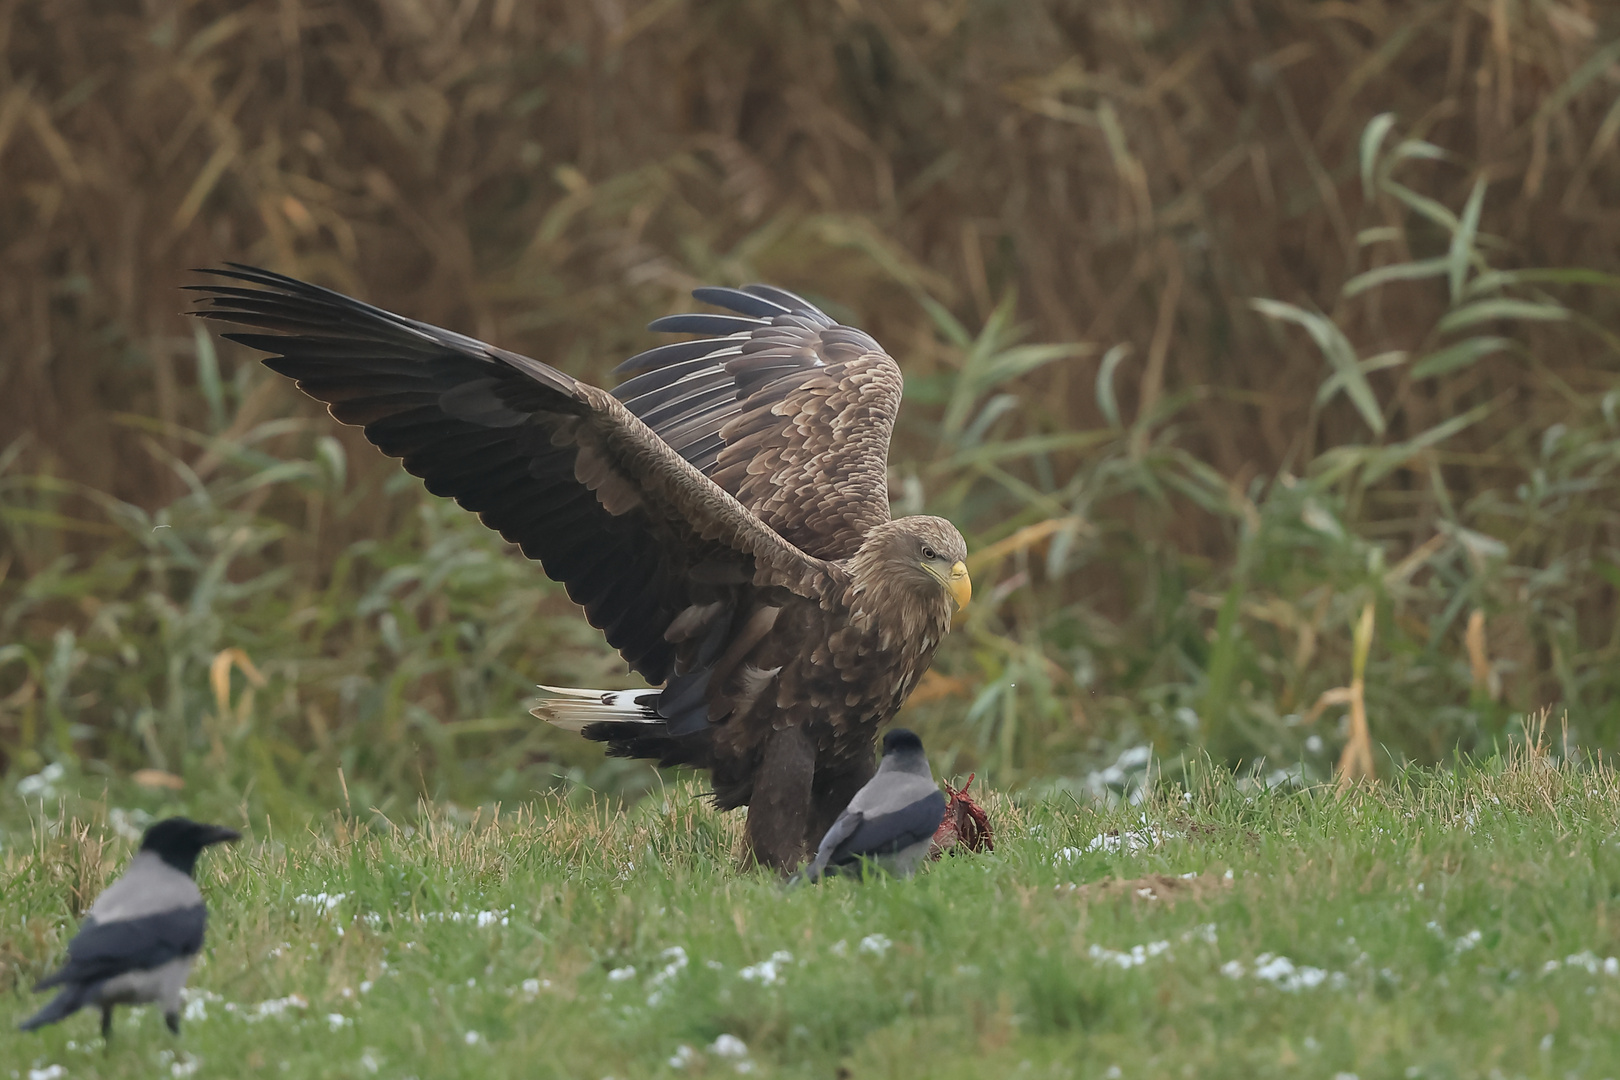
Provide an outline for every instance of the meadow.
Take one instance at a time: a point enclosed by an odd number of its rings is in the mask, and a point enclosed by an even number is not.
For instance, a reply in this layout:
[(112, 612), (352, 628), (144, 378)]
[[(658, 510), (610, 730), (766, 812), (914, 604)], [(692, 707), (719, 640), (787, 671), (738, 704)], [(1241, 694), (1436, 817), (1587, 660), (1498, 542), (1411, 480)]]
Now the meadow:
[(555, 586), (255, 363), (181, 316), (188, 267), (254, 261), (525, 352), (600, 383), (697, 284), (775, 280), (876, 334), (907, 375), (889, 480), (896, 511), (947, 515), (969, 538), (977, 598), (905, 715), (954, 770), (1086, 797), (1129, 789), (1147, 759), (1254, 763), (1303, 783), (1493, 753), (1541, 706), (1569, 711), (1572, 743), (1595, 751), (1620, 735), (1620, 384), (1616, 384), (1620, 33), (1604, 4), (1067, 3), (919, 0), (854, 5), (384, 2), (266, 7), (165, 0), (125, 11), (55, 0), (0, 7), (0, 620), (0, 770), (21, 777), (52, 763), (112, 779), (151, 767), (278, 812), (338, 801), (340, 767), (364, 803), (409, 816), (419, 797), (475, 804), (578, 783), (632, 798), (660, 781), (527, 723), (534, 683), (609, 685), (625, 673)]
[[(147, 1077), (846, 1077), (1603, 1077), (1620, 1069), (1620, 779), (1608, 766), (1559, 760), (1549, 736), (1508, 756), (1441, 771), (1414, 768), (1380, 786), (1285, 792), (1207, 768), (1133, 806), (992, 797), (996, 852), (943, 858), (912, 880), (840, 881), (788, 891), (772, 875), (738, 870), (739, 818), (715, 816), (689, 782), (670, 786), (626, 810), (553, 798), (492, 812), (424, 806), (409, 826), (357, 808), (285, 828), (222, 804), (191, 809), (246, 828), (243, 843), (209, 853), (199, 875), (213, 915), (178, 1041), (151, 1010), (121, 1015), (112, 1049), (103, 1051), (92, 1014), (0, 1043), (0, 1074), (34, 1078)], [(55, 959), (81, 907), (127, 854), (138, 790), (86, 798), (36, 790), (27, 810), (8, 793), (0, 873), (0, 958), (26, 982)], [(7, 1025), (33, 1008), (19, 986), (0, 1005)], [(152, 813), (176, 804), (146, 795)]]

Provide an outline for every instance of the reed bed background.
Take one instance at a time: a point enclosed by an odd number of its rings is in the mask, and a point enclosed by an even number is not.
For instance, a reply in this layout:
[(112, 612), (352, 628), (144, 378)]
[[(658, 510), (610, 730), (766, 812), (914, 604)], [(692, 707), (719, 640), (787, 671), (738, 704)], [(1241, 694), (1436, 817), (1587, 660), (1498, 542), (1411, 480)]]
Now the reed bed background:
[(1568, 713), (1566, 746), (1609, 749), (1620, 734), (1620, 9), (1582, 0), (889, 2), (388, 0), (378, 3), (0, 2), (0, 770), (67, 769), (252, 793), (271, 810), (311, 795), (408, 810), (419, 795), (508, 800), (562, 782), (633, 792), (655, 777), (532, 726), (523, 706), (534, 684), (628, 678), (556, 585), (231, 346), (215, 344), (180, 314), (187, 269), (236, 259), (299, 274), (601, 380), (696, 283), (768, 280), (805, 293), (883, 340), (908, 375), (891, 479), (897, 509), (950, 515), (970, 537), (978, 598), (904, 716), (959, 770), (1107, 796), (1200, 752), (1277, 784), (1490, 751), (1543, 705)]

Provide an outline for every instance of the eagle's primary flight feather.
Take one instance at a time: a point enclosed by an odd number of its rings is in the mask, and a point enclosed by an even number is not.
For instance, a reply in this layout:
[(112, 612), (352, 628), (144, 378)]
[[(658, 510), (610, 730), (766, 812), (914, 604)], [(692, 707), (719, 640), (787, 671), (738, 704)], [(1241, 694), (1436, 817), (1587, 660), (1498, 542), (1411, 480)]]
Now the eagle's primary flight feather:
[(279, 274), (235, 264), (212, 272), (224, 282), (190, 287), (206, 297), (196, 314), (268, 331), (226, 335), (270, 355), (265, 361), (425, 482), (431, 493), (453, 498), (542, 564), (655, 692), (567, 691), (535, 713), (609, 744), (610, 753), (708, 769), (720, 807), (750, 806), (748, 836), (760, 861), (785, 870), (797, 864), (871, 775), (874, 737), (914, 688), (968, 591), (965, 543), (951, 523), (933, 517), (889, 518), (886, 454), (903, 384), (896, 364), (866, 333), (839, 324), (802, 298), (768, 286), (698, 289), (693, 295), (737, 314), (683, 314), (659, 319), (651, 329), (709, 335), (652, 349), (620, 365), (630, 378), (611, 393), (576, 380), (548, 365)]

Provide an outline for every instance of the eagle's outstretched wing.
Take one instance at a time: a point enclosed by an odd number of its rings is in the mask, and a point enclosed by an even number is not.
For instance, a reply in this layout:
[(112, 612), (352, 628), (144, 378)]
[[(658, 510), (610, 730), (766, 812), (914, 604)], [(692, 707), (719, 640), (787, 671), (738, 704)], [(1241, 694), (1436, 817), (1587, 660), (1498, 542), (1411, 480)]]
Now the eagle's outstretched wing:
[(699, 288), (693, 296), (739, 314), (677, 314), (656, 320), (648, 329), (714, 336), (661, 346), (627, 360), (616, 373), (633, 375), (613, 393), (677, 451), (792, 544), (822, 559), (852, 556), (871, 527), (890, 520), (887, 480), (888, 447), (903, 388), (899, 367), (867, 333), (839, 324), (803, 298), (771, 286), (751, 285), (743, 289)]
[(702, 709), (703, 682), (696, 679), (742, 633), (751, 602), (737, 591), (781, 588), (815, 600), (837, 585), (831, 567), (797, 549), (684, 459), (613, 396), (532, 359), (374, 307), (335, 292), (269, 271), (233, 264), (231, 269), (206, 271), (230, 282), (189, 287), (205, 297), (198, 316), (271, 330), (226, 336), (272, 355), (263, 362), (327, 405), (338, 421), (362, 427), (367, 439), (423, 480), (432, 493), (453, 498), (544, 565), (630, 665), (653, 684), (693, 677), (692, 693), (669, 696)]

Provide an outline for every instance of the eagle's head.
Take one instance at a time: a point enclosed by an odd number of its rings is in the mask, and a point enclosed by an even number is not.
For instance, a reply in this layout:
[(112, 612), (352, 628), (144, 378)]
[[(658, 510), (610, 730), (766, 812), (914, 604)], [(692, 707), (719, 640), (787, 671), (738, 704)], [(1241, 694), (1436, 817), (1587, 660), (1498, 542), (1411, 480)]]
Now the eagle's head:
[(908, 607), (919, 606), (924, 610), (941, 612), (948, 626), (951, 608), (964, 608), (971, 598), (971, 582), (965, 563), (967, 552), (965, 540), (948, 520), (930, 516), (910, 516), (885, 523), (872, 529), (851, 561), (858, 587), (900, 602)]

